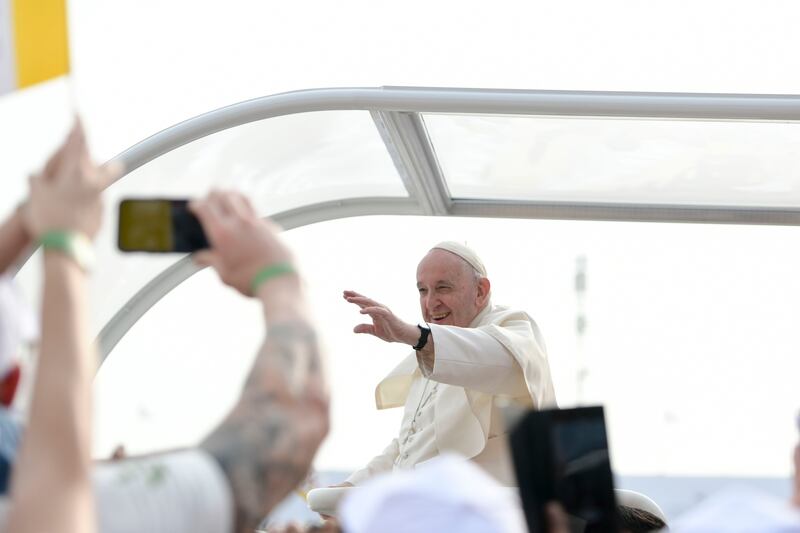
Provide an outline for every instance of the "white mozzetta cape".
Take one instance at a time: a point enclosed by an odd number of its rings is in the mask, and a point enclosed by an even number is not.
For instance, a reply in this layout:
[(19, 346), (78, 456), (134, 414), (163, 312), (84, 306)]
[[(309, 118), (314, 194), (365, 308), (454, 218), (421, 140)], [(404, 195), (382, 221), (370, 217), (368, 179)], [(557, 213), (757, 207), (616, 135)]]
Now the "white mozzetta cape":
[[(429, 324), (435, 344), (435, 360), (433, 372), (422, 372), (433, 380), (449, 386), (440, 387), (435, 400), (434, 423), (437, 449), (441, 452), (454, 451), (471, 459), (483, 451), (490, 433), (494, 396), (506, 396), (516, 403), (536, 408), (555, 407), (556, 400), (545, 349), (537, 325), (527, 313), (489, 304), (473, 321), (469, 328)], [(382, 409), (404, 406), (419, 363), (413, 351), (389, 374), (378, 385), (375, 392), (377, 408)]]

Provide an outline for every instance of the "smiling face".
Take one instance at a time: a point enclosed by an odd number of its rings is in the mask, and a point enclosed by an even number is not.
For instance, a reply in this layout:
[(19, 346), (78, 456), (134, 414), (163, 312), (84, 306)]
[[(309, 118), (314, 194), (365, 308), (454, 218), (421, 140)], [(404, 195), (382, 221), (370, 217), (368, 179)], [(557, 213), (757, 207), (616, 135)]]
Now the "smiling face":
[(419, 263), (417, 271), (417, 286), (420, 298), (420, 307), (425, 322), (432, 324), (468, 327), (488, 302), (490, 285), (488, 279), (479, 277), (469, 264), (453, 253), (440, 249), (433, 249)]

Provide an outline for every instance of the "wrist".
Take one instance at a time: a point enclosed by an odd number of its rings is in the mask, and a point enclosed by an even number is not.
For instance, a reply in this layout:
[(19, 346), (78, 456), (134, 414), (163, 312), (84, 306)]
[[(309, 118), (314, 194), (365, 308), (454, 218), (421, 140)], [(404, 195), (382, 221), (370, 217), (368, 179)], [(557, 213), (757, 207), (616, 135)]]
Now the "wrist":
[(412, 348), (416, 351), (424, 350), (423, 349), (428, 343), (431, 330), (427, 325), (419, 324), (414, 328), (416, 332), (416, 337), (413, 341)]
[(86, 235), (78, 232), (66, 230), (48, 230), (38, 237), (37, 241), (42, 247), (45, 253), (45, 257), (50, 256), (54, 253), (70, 260), (86, 272), (90, 271), (94, 263), (94, 254), (92, 243)]
[(271, 281), (275, 281), (284, 278), (297, 277), (297, 271), (291, 263), (287, 262), (278, 262), (268, 264), (260, 268), (251, 278), (250, 287), (251, 293), (256, 297), (264, 286), (268, 286)]
[(73, 279), (86, 278), (87, 271), (69, 256), (61, 252), (54, 250), (48, 250), (43, 250), (44, 278), (47, 279), (52, 276), (62, 279), (66, 276)]
[(300, 277), (295, 273), (279, 275), (265, 281), (258, 286), (254, 295), (261, 303), (266, 318), (273, 319), (279, 316), (304, 312), (305, 302)]

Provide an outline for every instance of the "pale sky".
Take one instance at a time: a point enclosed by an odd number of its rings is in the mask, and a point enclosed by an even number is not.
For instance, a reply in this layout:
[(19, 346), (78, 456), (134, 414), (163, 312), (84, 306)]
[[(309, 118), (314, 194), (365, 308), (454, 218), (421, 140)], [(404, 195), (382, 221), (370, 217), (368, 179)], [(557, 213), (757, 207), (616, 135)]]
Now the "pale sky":
[[(355, 468), (379, 451), (397, 430), (399, 412), (376, 413), (371, 403), (374, 384), (404, 355), (404, 348), (349, 333), (359, 316), (340, 299), (341, 289), (354, 288), (384, 302), (410, 321), (418, 320), (413, 276), (416, 263), (430, 245), (441, 239), (468, 240), (483, 256), (495, 286), (495, 301), (525, 308), (538, 321), (547, 343), (561, 403), (575, 402), (574, 375), (581, 356), (588, 366), (587, 399), (607, 404), (614, 465), (622, 473), (786, 475), (789, 449), (794, 438), (793, 413), (799, 408), (795, 302), (800, 294), (795, 228), (401, 218), (379, 217), (329, 222), (287, 232), (308, 277), (309, 292), (328, 343), (334, 396), (334, 428), (318, 459), (318, 468)], [(26, 174), (37, 167), (66, 129), (73, 104), (84, 116), (97, 159), (108, 159), (139, 140), (191, 116), (251, 97), (313, 87), (406, 85), (595, 90), (674, 91), (800, 94), (800, 73), (796, 67), (800, 6), (791, 1), (521, 2), (385, 2), (367, 1), (268, 3), (257, 1), (197, 2), (71, 0), (73, 76), (0, 98), (0, 166), (4, 188), (0, 208), (4, 213), (23, 195)], [(98, 454), (123, 441), (133, 451), (195, 442), (227, 408), (261, 337), (258, 310), (218, 286), (212, 275), (204, 272), (178, 288), (131, 330), (101, 372), (98, 382)], [(588, 257), (587, 334), (580, 348), (574, 334), (574, 268), (579, 254)], [(118, 287), (143, 281), (123, 279), (114, 288), (96, 287), (95, 300), (112, 304)]]

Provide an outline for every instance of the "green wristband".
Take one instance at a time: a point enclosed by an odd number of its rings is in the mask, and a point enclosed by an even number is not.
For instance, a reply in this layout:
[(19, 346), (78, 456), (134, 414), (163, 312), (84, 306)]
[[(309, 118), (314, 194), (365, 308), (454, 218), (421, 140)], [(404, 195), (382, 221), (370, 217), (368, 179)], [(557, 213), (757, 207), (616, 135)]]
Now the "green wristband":
[(63, 230), (51, 230), (41, 235), (38, 240), (39, 244), (46, 250), (55, 250), (63, 253), (72, 259), (84, 270), (88, 272), (94, 264), (94, 253), (91, 241), (83, 233)]
[(296, 272), (295, 268), (290, 263), (277, 263), (267, 266), (258, 271), (251, 282), (251, 289), (253, 294), (255, 294), (260, 286), (267, 281), (275, 277), (288, 274), (295, 274)]

